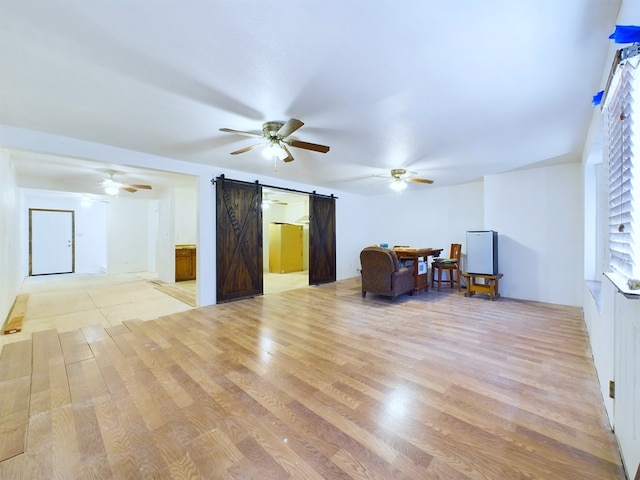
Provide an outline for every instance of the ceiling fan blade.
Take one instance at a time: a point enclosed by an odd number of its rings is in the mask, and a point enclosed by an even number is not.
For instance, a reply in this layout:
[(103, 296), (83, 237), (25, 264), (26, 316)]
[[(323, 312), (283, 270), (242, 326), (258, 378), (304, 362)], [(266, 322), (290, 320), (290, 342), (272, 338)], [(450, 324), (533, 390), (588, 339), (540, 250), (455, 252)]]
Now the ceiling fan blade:
[(137, 189), (130, 186), (122, 186), (121, 189), (131, 193), (133, 193), (137, 192)]
[(259, 144), (257, 144), (247, 147), (243, 148), (233, 152), (231, 152), (231, 155), (235, 155), (247, 152), (255, 148), (266, 145), (263, 143)]
[(290, 118), (278, 131), (277, 133), (280, 138), (284, 138), (290, 135), (305, 124), (301, 121), (294, 118)]
[(283, 159), (281, 159), (285, 162), (290, 162), (294, 160), (294, 159), (291, 153), (285, 144), (281, 144), (281, 146), (286, 153), (287, 153), (287, 157), (286, 157)]
[(126, 186), (137, 189), (141, 189), (150, 190), (152, 189), (152, 186), (150, 185), (136, 184), (130, 184)]
[(323, 153), (327, 153), (331, 148), (328, 146), (306, 142), (294, 139), (286, 141), (287, 144), (293, 147), (305, 149)]
[(261, 138), (263, 137), (263, 134), (259, 134), (250, 132), (242, 131), (237, 130), (228, 128), (220, 128), (219, 130), (224, 132), (231, 133), (239, 134), (241, 135), (254, 137)]
[(433, 182), (433, 180), (420, 178), (410, 177), (403, 179), (410, 182), (428, 184), (432, 184)]

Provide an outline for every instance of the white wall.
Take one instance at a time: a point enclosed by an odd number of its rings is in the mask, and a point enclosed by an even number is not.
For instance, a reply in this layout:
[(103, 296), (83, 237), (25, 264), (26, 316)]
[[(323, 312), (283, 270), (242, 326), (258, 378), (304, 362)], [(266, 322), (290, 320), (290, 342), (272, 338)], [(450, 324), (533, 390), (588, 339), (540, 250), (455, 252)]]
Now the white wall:
[(603, 274), (608, 268), (608, 179), (607, 165), (603, 163), (601, 144), (585, 149), (583, 168), (584, 188), (584, 217), (585, 221), (584, 242), (584, 260), (583, 311), (585, 324), (588, 330), (591, 348), (604, 404), (610, 421), (613, 427), (614, 402), (609, 396), (609, 381), (614, 379), (614, 300), (615, 290), (612, 282), (605, 280)]
[[(144, 271), (155, 272), (157, 268), (157, 258), (171, 258), (167, 262), (173, 269), (173, 243), (168, 244), (163, 253), (157, 252), (158, 246), (156, 239), (159, 234), (159, 201), (118, 197), (105, 197), (105, 201), (93, 201), (87, 206), (83, 204), (83, 200), (74, 194), (28, 189), (23, 189), (25, 209), (22, 213), (27, 216), (22, 233), (21, 242), (28, 246), (28, 208), (63, 210), (71, 210), (75, 212), (75, 273), (81, 274), (110, 273), (128, 273)], [(170, 222), (162, 224), (163, 228), (168, 229), (172, 239), (173, 226), (173, 215), (170, 211), (164, 218), (171, 218)], [(23, 269), (28, 275), (28, 247), (25, 255), (22, 259)]]
[(475, 182), (452, 187), (420, 186), (420, 190), (395, 192), (371, 198), (370, 213), (373, 213), (373, 220), (366, 245), (384, 243), (391, 245), (407, 245), (422, 247), (444, 248), (447, 252), (451, 243), (464, 243), (467, 230), (476, 229), (482, 227), (483, 209), (483, 201), (482, 182)]
[(147, 261), (148, 271), (157, 272), (158, 267), (157, 264), (157, 259), (160, 254), (157, 250), (157, 238), (159, 234), (159, 201), (155, 200), (147, 202), (147, 216), (148, 220), (147, 229), (148, 240), (147, 249)]
[(585, 321), (589, 334), (592, 353), (602, 396), (611, 425), (613, 425), (613, 400), (609, 398), (609, 381), (614, 379), (614, 298), (617, 291), (610, 281), (603, 281), (601, 285), (599, 305), (595, 302), (587, 285), (585, 283), (583, 295), (585, 299), (583, 308)]
[(336, 276), (338, 280), (354, 277), (359, 275), (358, 271), (360, 267), (359, 254), (363, 247), (371, 244), (371, 238), (376, 237), (371, 232), (374, 227), (387, 221), (387, 216), (377, 209), (378, 202), (375, 197), (364, 197), (341, 192), (333, 192), (338, 198), (336, 202), (336, 247), (337, 269)]
[(216, 300), (216, 274), (215, 255), (216, 249), (215, 226), (216, 211), (215, 204), (215, 190), (210, 182), (213, 176), (208, 169), (197, 177), (198, 205), (198, 218), (197, 225), (198, 231), (197, 280), (197, 305), (202, 306), (214, 304)]
[(175, 198), (175, 244), (197, 244), (197, 214), (198, 210), (197, 199), (197, 189), (194, 181), (194, 187), (189, 189), (180, 187), (174, 188)]
[(28, 212), (30, 208), (37, 209), (68, 210), (74, 211), (75, 273), (86, 274), (105, 273), (107, 269), (106, 231), (106, 211), (109, 204), (102, 202), (92, 202), (88, 205), (83, 205), (81, 198), (63, 193), (29, 189), (23, 189), (24, 197), (24, 209), (19, 213), (24, 219), (24, 226), (21, 232), (20, 241), (24, 248), (24, 254), (21, 258), (23, 265), (24, 276), (28, 275), (29, 233)]
[(175, 231), (176, 226), (175, 217), (175, 198), (174, 189), (166, 189), (157, 204), (158, 230), (156, 238), (156, 266), (159, 279), (167, 283), (175, 283), (175, 240), (176, 236)]
[(443, 248), (442, 256), (448, 256), (450, 243), (461, 243), (465, 252), (466, 231), (483, 229), (484, 209), (483, 182), (479, 181), (451, 187), (423, 186), (412, 191), (394, 192), (374, 197), (366, 197), (364, 201), (366, 214), (361, 218), (355, 219), (351, 226), (362, 224), (366, 237), (360, 247), (375, 244), (386, 243), (390, 245), (407, 245), (415, 247)]
[(575, 306), (582, 306), (583, 262), (583, 202), (581, 165), (576, 163), (544, 167), (485, 177), (485, 229), (497, 230), (499, 237), (499, 268), (504, 277), (500, 283), (502, 295), (514, 298)]
[(19, 191), (16, 185), (15, 169), (8, 152), (0, 149), (0, 324), (3, 324), (10, 311), (21, 284), (22, 277), (21, 273), (20, 260), (22, 253), (19, 243), (19, 234), (21, 227), (19, 213), (22, 208)]
[(107, 217), (107, 273), (111, 274), (149, 271), (148, 252), (151, 242), (155, 242), (155, 236), (149, 239), (149, 216), (148, 201), (118, 197), (110, 201)]
[[(28, 208), (67, 210), (73, 210), (75, 223), (75, 273), (82, 274), (109, 273), (123, 273), (155, 271), (155, 230), (157, 223), (152, 216), (157, 210), (157, 201), (116, 197), (110, 197), (104, 202), (94, 202), (88, 207), (83, 206), (81, 198), (52, 192), (24, 189), (25, 208), (22, 214), (28, 217)], [(26, 220), (21, 242), (28, 247), (28, 222)], [(28, 275), (28, 248), (22, 258), (24, 270)]]

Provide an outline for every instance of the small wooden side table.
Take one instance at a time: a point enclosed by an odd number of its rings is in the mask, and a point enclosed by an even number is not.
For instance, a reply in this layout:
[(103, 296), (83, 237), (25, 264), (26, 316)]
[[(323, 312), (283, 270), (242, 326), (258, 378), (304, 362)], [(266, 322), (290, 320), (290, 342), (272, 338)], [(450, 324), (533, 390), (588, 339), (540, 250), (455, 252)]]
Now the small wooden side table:
[[(490, 301), (500, 297), (499, 290), (499, 280), (504, 275), (500, 273), (495, 275), (484, 274), (462, 273), (462, 275), (465, 279), (466, 286), (465, 297), (470, 297), (477, 293), (488, 294)], [(483, 283), (477, 283), (477, 279), (483, 279)]]

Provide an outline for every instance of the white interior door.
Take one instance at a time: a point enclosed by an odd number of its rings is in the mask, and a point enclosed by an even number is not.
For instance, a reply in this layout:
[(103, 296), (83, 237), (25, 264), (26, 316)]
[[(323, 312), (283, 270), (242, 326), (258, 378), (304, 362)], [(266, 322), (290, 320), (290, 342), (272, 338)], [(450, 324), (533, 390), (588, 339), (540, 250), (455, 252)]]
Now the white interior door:
[(66, 273), (74, 273), (74, 211), (30, 209), (30, 275), (40, 275)]

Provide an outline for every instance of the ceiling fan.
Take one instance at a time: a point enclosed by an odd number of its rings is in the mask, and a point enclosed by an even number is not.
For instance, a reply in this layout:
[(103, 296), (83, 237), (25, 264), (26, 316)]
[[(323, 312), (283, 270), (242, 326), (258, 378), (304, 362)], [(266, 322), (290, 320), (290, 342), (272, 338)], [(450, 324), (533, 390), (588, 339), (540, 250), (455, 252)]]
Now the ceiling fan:
[(111, 170), (107, 172), (109, 174), (109, 178), (102, 181), (101, 184), (105, 191), (109, 195), (117, 195), (121, 189), (122, 190), (132, 193), (134, 193), (141, 189), (148, 190), (152, 189), (152, 185), (136, 184), (127, 184), (115, 181), (113, 177), (116, 175), (121, 175), (125, 173), (115, 170)]
[(301, 121), (291, 117), (286, 123), (275, 121), (270, 121), (263, 124), (262, 129), (262, 134), (237, 130), (228, 128), (220, 128), (221, 131), (225, 132), (266, 139), (266, 142), (264, 142), (240, 149), (230, 153), (233, 155), (244, 153), (261, 146), (268, 146), (271, 150), (273, 156), (279, 158), (285, 162), (290, 162), (294, 160), (293, 156), (287, 146), (325, 153), (329, 151), (329, 146), (306, 142), (288, 137), (305, 124)]
[(396, 169), (392, 169), (390, 172), (392, 178), (392, 182), (390, 186), (393, 190), (398, 191), (404, 190), (406, 187), (406, 182), (410, 182), (426, 184), (432, 184), (433, 180), (423, 178), (415, 177), (416, 172), (410, 172), (405, 169), (400, 168)]

